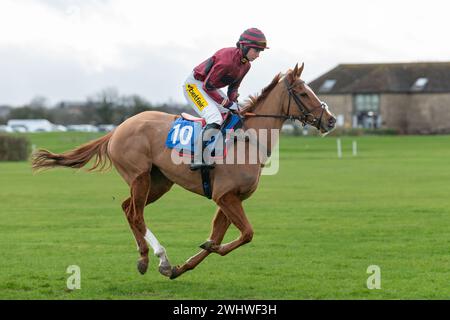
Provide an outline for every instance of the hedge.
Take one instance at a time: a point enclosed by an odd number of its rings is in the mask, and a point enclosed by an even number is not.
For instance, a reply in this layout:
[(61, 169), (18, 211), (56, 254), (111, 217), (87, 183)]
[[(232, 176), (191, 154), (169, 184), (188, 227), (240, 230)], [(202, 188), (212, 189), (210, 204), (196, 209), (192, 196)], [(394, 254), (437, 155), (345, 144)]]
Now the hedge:
[(15, 135), (0, 134), (0, 161), (27, 161), (30, 153), (30, 144), (29, 140), (25, 137), (13, 136)]

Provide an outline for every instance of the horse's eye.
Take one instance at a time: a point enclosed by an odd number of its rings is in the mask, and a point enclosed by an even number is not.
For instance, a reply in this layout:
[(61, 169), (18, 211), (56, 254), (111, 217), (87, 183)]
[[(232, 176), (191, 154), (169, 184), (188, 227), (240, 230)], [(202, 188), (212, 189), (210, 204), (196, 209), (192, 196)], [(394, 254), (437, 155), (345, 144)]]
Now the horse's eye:
[(300, 93), (300, 96), (305, 97), (307, 96), (307, 93), (303, 92), (304, 93)]

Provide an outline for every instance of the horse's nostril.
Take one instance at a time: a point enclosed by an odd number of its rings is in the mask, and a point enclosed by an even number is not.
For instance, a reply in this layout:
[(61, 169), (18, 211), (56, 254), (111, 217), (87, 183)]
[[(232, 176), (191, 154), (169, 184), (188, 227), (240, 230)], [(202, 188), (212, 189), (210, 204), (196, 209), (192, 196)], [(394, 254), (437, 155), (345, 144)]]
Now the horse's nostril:
[(334, 128), (336, 121), (336, 119), (332, 118), (330, 118), (328, 122), (328, 127), (330, 128)]

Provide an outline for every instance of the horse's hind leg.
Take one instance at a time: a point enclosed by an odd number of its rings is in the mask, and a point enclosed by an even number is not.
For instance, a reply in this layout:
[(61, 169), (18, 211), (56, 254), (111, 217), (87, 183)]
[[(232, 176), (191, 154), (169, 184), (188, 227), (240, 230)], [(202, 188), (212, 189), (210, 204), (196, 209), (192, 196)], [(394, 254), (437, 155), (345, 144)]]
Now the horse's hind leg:
[[(167, 179), (161, 172), (158, 168), (154, 166), (151, 172), (151, 188), (147, 198), (146, 205), (154, 202), (167, 192), (169, 191), (173, 184), (173, 182)], [(159, 266), (159, 272), (163, 275), (170, 276), (172, 268), (170, 264), (164, 247), (162, 247), (152, 232), (148, 228), (146, 231), (145, 238), (154, 250), (154, 254), (158, 257), (160, 261)]]
[(141, 274), (143, 274), (147, 271), (149, 258), (148, 257), (148, 253), (149, 249), (145, 239), (145, 235), (147, 230), (144, 219), (143, 214), (150, 188), (150, 178), (148, 172), (144, 172), (134, 179), (131, 185), (131, 197), (123, 202), (122, 206), (132, 231), (135, 237), (139, 250), (141, 256), (138, 262), (138, 269)]
[(153, 233), (147, 227), (144, 218), (144, 206), (155, 201), (168, 191), (169, 191), (173, 183), (162, 175), (158, 168), (153, 167), (151, 173), (145, 172), (134, 179), (131, 185), (131, 197), (124, 201), (122, 205), (134, 235), (136, 239), (141, 257), (138, 263), (138, 269), (141, 274), (145, 273), (148, 267), (148, 253), (149, 249), (147, 243), (153, 248), (155, 255), (159, 257), (160, 261), (159, 269), (162, 274), (169, 276), (171, 271), (171, 267), (164, 248), (160, 244)]

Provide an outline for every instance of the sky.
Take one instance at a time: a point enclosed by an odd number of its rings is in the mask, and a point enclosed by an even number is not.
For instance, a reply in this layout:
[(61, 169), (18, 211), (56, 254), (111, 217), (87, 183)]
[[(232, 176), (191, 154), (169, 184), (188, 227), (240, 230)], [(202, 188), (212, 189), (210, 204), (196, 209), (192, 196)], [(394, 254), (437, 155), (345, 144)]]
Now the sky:
[(448, 33), (450, 29), (449, 2), (444, 0), (384, 0), (372, 1), (360, 0), (254, 1), (168, 0), (164, 1), (132, 0), (0, 0), (0, 105), (7, 104), (17, 106), (25, 104), (37, 96), (46, 97), (50, 105), (63, 101), (82, 101), (106, 88), (116, 88), (121, 95), (139, 94), (154, 104), (170, 101), (185, 103), (181, 88), (185, 79), (194, 67), (222, 48), (234, 46), (241, 33), (247, 28), (257, 27), (265, 33), (270, 49), (262, 52), (241, 84), (240, 99), (244, 100), (248, 95), (259, 92), (279, 72), (284, 72), (298, 63), (306, 63), (302, 78), (306, 81), (311, 81), (341, 63), (369, 63), (435, 61), (450, 61), (450, 44)]

